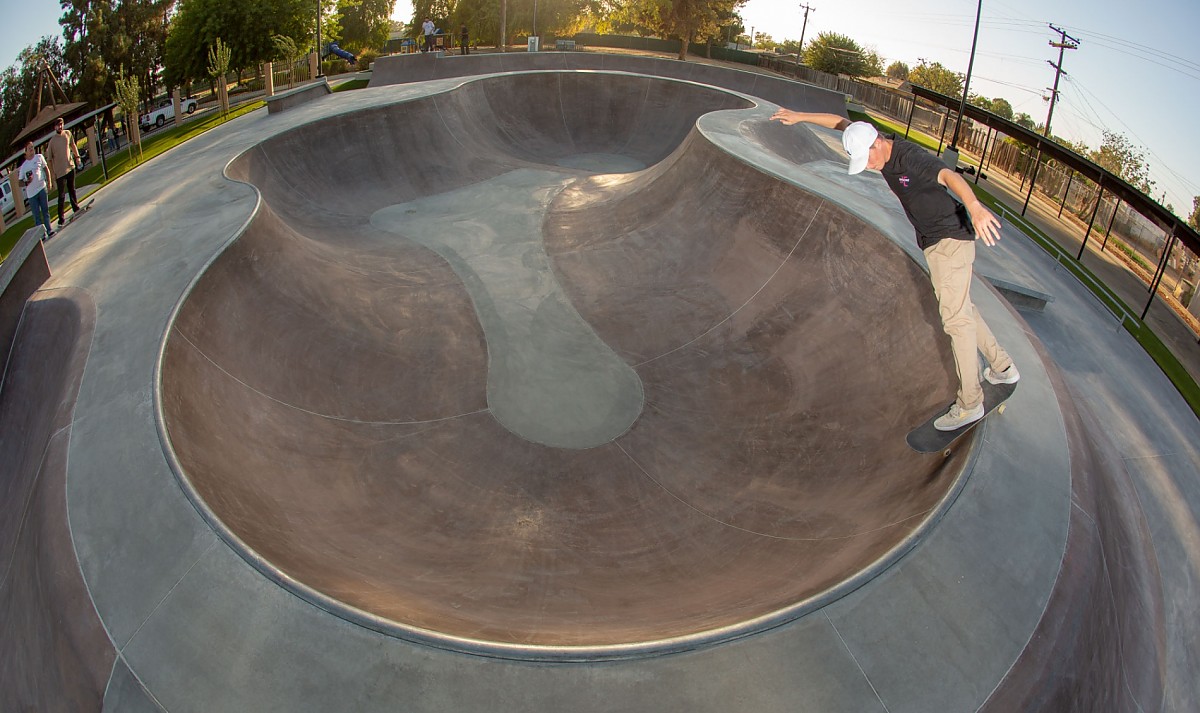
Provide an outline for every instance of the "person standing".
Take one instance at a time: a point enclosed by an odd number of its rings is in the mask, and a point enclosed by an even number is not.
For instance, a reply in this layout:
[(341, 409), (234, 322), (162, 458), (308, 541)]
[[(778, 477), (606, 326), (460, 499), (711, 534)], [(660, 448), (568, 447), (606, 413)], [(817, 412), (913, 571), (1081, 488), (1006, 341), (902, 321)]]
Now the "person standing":
[(463, 23), (460, 28), (460, 54), (465, 55), (469, 54), (469, 35), (467, 23)]
[(422, 24), (422, 28), (425, 42), (425, 51), (428, 52), (433, 49), (434, 37), (437, 29), (431, 19), (427, 18)]
[(63, 120), (60, 116), (54, 123), (54, 134), (49, 141), (48, 155), (50, 167), (57, 179), (58, 201), (58, 227), (62, 227), (64, 223), (64, 200), (69, 195), (72, 211), (77, 213), (79, 209), (75, 186), (75, 169), (82, 166), (77, 146), (70, 131), (65, 129)]
[(25, 196), (34, 215), (35, 225), (41, 224), (44, 228), (43, 242), (55, 234), (50, 225), (48, 200), (47, 195), (49, 176), (48, 166), (43, 156), (35, 152), (33, 142), (28, 140), (24, 149), (25, 160), (18, 169), (18, 178), (20, 183), (24, 188)]
[(915, 231), (918, 244), (926, 257), (944, 331), (949, 336), (960, 386), (954, 405), (933, 423), (938, 430), (950, 431), (982, 419), (985, 414), (979, 376), (977, 351), (981, 351), (988, 363), (983, 375), (991, 384), (1016, 383), (1020, 376), (1009, 354), (1002, 348), (972, 302), (969, 294), (977, 234), (987, 246), (993, 246), (1000, 238), (1000, 221), (979, 201), (963, 177), (916, 144), (894, 137), (881, 137), (875, 127), (866, 122), (853, 122), (834, 114), (796, 112), (781, 108), (770, 118), (787, 125), (804, 122), (842, 131), (843, 145), (850, 158), (848, 174), (855, 175), (867, 168), (879, 171), (900, 202)]

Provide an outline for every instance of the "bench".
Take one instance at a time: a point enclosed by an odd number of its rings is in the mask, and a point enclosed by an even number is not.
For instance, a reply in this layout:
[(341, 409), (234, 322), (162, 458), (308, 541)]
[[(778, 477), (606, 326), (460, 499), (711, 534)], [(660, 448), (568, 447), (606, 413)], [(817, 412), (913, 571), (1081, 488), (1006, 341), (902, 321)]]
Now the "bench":
[(1053, 296), (1030, 288), (997, 278), (981, 274), (981, 276), (994, 287), (1017, 309), (1035, 312), (1043, 312), (1047, 304), (1054, 302)]
[(576, 48), (576, 42), (573, 40), (558, 39), (555, 43), (555, 47), (556, 51), (574, 51)]
[(291, 90), (276, 94), (266, 99), (269, 114), (275, 114), (332, 93), (327, 77), (323, 77), (319, 80), (296, 88)]

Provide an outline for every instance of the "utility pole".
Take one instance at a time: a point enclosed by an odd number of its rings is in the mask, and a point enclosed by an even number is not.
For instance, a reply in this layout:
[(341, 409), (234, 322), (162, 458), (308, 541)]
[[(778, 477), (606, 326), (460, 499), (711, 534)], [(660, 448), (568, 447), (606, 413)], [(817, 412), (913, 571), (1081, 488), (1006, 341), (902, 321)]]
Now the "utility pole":
[(1049, 27), (1061, 36), (1059, 42), (1050, 41), (1049, 45), (1060, 49), (1058, 64), (1047, 60), (1048, 63), (1056, 69), (1054, 84), (1053, 88), (1047, 88), (1051, 91), (1049, 112), (1045, 126), (1044, 135), (1049, 139), (1052, 118), (1055, 104), (1059, 94), (1058, 89), (1062, 68), (1064, 53), (1066, 49), (1077, 50), (1079, 40), (1070, 36), (1063, 30), (1049, 23)]
[[(1056, 101), (1058, 97), (1058, 89), (1060, 78), (1063, 73), (1062, 68), (1064, 53), (1067, 49), (1073, 50), (1078, 48), (1079, 40), (1070, 36), (1062, 29), (1048, 23), (1049, 28), (1060, 34), (1060, 41), (1047, 43), (1052, 47), (1060, 48), (1058, 64), (1046, 60), (1056, 71), (1053, 88), (1048, 88), (1051, 92), (1049, 110), (1043, 134), (1048, 140), (1051, 136), (1051, 122)], [(1041, 149), (1039, 147), (1033, 168), (1032, 177), (1030, 181), (1030, 189), (1020, 215), (1024, 216), (1032, 196), (1040, 166)]]
[(815, 9), (806, 4), (800, 6), (804, 13), (804, 18), (802, 26), (802, 31), (797, 52), (796, 72), (794, 76), (798, 76), (803, 49), (803, 41), (806, 29), (808, 15), (810, 11), (815, 11)]
[(804, 10), (804, 18), (802, 26), (802, 32), (800, 38), (799, 45), (801, 52), (803, 49), (803, 42), (807, 23), (808, 15), (811, 10), (815, 12), (815, 8), (806, 5), (799, 6)]

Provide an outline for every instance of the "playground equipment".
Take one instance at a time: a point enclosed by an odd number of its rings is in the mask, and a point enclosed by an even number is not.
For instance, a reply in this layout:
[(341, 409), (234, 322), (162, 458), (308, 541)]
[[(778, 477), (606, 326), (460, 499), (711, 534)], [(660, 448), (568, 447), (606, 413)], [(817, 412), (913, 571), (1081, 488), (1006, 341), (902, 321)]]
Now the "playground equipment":
[(326, 45), (325, 51), (322, 55), (322, 61), (332, 55), (344, 59), (353, 64), (357, 63), (356, 56), (349, 52), (340, 48), (336, 42), (331, 42)]

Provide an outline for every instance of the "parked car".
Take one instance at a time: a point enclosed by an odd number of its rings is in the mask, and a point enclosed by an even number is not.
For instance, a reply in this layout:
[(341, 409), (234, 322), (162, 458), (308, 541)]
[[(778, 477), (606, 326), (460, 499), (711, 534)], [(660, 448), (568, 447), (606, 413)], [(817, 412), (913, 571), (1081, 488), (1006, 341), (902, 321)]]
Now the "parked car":
[[(156, 128), (162, 127), (166, 122), (174, 118), (174, 108), (172, 99), (168, 98), (160, 101), (158, 108), (139, 117), (139, 125), (144, 130), (148, 130), (152, 126)], [(187, 98), (180, 101), (182, 111), (189, 115), (195, 112), (197, 107), (197, 101), (193, 98)]]
[[(15, 207), (12, 192), (11, 185), (8, 176), (4, 175), (0, 180), (0, 212), (6, 215), (15, 211)], [(23, 202), (27, 203), (24, 199), (22, 195)]]

